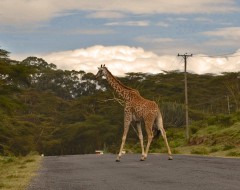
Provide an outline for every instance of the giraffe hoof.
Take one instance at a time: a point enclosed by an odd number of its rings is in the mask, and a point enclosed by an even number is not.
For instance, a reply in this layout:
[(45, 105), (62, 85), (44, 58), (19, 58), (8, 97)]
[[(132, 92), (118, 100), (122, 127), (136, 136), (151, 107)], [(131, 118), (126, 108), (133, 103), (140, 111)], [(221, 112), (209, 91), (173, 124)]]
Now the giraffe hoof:
[(168, 160), (173, 160), (173, 157), (171, 156), (169, 156)]
[(145, 161), (145, 159), (143, 158), (141, 158), (140, 161)]
[(116, 162), (120, 162), (120, 159), (116, 159)]

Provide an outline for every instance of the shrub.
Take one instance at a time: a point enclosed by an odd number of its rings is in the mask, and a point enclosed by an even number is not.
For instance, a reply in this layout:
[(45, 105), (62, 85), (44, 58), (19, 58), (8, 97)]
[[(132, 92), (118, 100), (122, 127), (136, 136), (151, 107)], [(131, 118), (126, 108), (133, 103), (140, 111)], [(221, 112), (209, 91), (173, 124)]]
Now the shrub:
[(225, 155), (228, 156), (240, 157), (240, 152), (238, 151), (232, 151), (228, 153)]
[(180, 127), (184, 126), (185, 120), (185, 109), (183, 104), (179, 104), (175, 102), (161, 102), (161, 106), (160, 104), (163, 119), (164, 123), (164, 125), (166, 128), (169, 127)]
[(208, 120), (208, 124), (211, 125), (219, 125), (223, 127), (229, 126), (233, 125), (234, 121), (232, 118), (232, 115), (225, 115), (221, 114), (213, 117), (209, 117)]
[(14, 157), (0, 157), (0, 163), (3, 162), (1, 163), (6, 164), (10, 163), (15, 162), (16, 158)]
[(172, 154), (180, 154), (180, 151), (174, 148), (172, 150)]
[(229, 150), (235, 148), (235, 146), (233, 145), (226, 144), (228, 145), (224, 145), (223, 150), (224, 151)]
[(220, 148), (222, 147), (218, 147), (214, 146), (216, 147), (212, 147), (210, 150), (211, 153), (216, 152), (217, 152), (222, 149)]
[(194, 134), (199, 130), (198, 127), (194, 126), (193, 126), (190, 128), (191, 134)]
[(191, 151), (191, 154), (207, 155), (209, 154), (208, 148), (207, 150), (205, 147), (195, 147), (197, 148), (193, 148)]

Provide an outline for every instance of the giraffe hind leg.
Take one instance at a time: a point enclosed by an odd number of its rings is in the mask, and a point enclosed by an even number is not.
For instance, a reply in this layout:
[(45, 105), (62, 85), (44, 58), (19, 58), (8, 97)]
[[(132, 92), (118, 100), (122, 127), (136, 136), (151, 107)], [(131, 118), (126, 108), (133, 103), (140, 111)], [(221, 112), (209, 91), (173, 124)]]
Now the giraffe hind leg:
[(143, 136), (142, 132), (141, 125), (140, 123), (137, 123), (137, 126), (139, 138), (141, 146), (142, 154), (140, 161), (144, 161), (145, 159), (144, 147), (143, 142)]
[(163, 127), (164, 126), (160, 126), (161, 133), (163, 138), (168, 151), (169, 158), (167, 159), (172, 160), (173, 159), (172, 156), (171, 150), (169, 146), (167, 138), (166, 133)]
[(169, 155), (168, 159), (171, 160), (173, 159), (172, 156), (171, 150), (169, 146), (165, 130), (163, 126), (163, 122), (162, 117), (160, 111), (157, 118), (157, 122), (158, 128), (161, 132), (161, 134), (163, 138), (168, 151), (168, 155)]
[(168, 150), (169, 159), (168, 157), (169, 161), (170, 160), (174, 159), (172, 157), (172, 155), (168, 142), (165, 130), (164, 129), (163, 127), (161, 130), (163, 138), (165, 142), (166, 146)]

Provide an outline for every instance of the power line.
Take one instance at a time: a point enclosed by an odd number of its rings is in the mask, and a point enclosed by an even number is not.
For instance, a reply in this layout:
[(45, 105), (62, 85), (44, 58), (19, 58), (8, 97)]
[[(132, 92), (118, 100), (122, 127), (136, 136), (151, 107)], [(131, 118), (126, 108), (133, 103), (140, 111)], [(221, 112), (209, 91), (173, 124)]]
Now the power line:
[(171, 61), (171, 63), (170, 67), (172, 68), (172, 66), (175, 67), (176, 65), (180, 65), (182, 61), (182, 58), (180, 61), (176, 59), (175, 58), (174, 56), (174, 61)]
[(226, 54), (212, 55), (204, 55), (194, 54), (195, 57), (202, 57), (217, 58), (222, 58), (235, 57), (239, 57), (240, 55), (240, 54), (236, 55), (233, 55), (233, 53), (228, 53)]
[(200, 106), (215, 102), (220, 101), (220, 99), (222, 103), (223, 98), (226, 98), (226, 96), (220, 96), (220, 97), (212, 99), (208, 101), (204, 101), (204, 103), (202, 103), (194, 104), (190, 106), (191, 108)]

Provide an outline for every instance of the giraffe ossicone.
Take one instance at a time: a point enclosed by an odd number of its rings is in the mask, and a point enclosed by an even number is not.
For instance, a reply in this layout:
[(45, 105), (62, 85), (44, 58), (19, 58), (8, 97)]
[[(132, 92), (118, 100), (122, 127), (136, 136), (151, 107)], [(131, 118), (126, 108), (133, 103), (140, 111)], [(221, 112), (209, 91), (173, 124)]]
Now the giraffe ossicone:
[[(168, 142), (165, 130), (164, 131), (162, 116), (159, 108), (156, 102), (143, 98), (137, 90), (128, 87), (123, 84), (117, 79), (115, 78), (105, 65), (101, 65), (98, 69), (98, 73), (96, 74), (96, 78), (104, 76), (110, 85), (116, 92), (125, 102), (124, 115), (124, 130), (123, 134), (122, 141), (119, 153), (116, 159), (117, 163), (120, 160), (127, 136), (131, 122), (135, 122), (137, 126), (139, 140), (141, 145), (142, 155), (140, 160), (142, 161), (146, 160), (148, 153), (153, 137), (153, 127), (154, 123), (161, 132), (162, 136), (165, 142), (168, 152), (169, 157), (167, 158), (172, 161), (172, 154)], [(144, 149), (143, 140), (142, 130), (141, 125), (142, 120), (145, 124), (145, 128), (147, 133), (148, 139), (146, 149)]]

